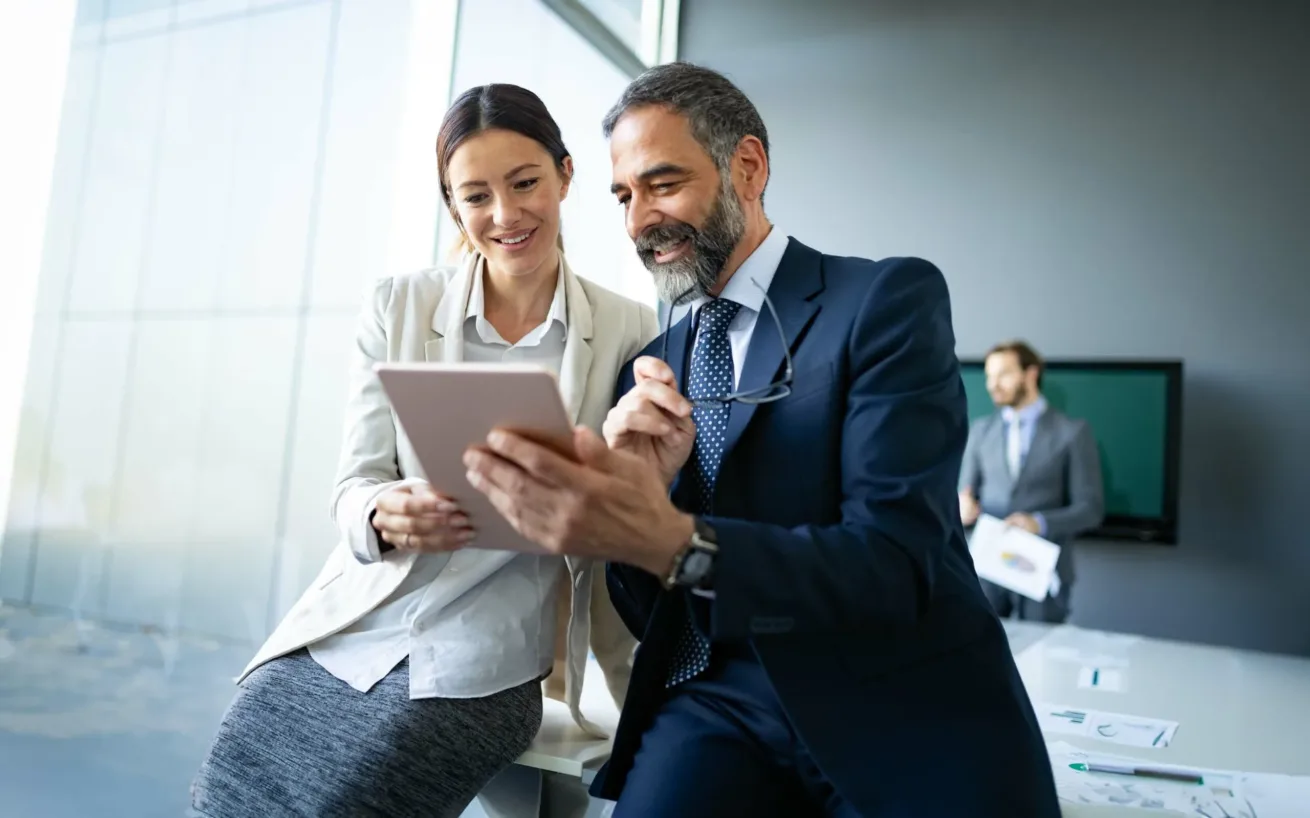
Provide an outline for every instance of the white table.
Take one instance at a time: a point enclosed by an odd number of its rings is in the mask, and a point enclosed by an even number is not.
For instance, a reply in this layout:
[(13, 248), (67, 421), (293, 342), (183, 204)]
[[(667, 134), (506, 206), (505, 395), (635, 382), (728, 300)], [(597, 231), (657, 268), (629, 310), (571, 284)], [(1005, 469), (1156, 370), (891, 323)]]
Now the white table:
[[(1171, 746), (1157, 750), (1126, 747), (1094, 739), (1051, 734), (1047, 740), (1060, 740), (1087, 750), (1157, 760), (1162, 763), (1310, 777), (1310, 659), (1090, 631), (1070, 626), (1049, 627), (1007, 622), (1021, 675), (1033, 701), (1167, 719), (1180, 723)], [(1104, 664), (1125, 660), (1123, 692), (1079, 688), (1077, 676), (1085, 663), (1070, 654), (1103, 655)], [(1065, 805), (1066, 818), (1164, 815), (1138, 810)], [(1309, 803), (1303, 815), (1287, 818), (1306, 818), (1310, 813)]]

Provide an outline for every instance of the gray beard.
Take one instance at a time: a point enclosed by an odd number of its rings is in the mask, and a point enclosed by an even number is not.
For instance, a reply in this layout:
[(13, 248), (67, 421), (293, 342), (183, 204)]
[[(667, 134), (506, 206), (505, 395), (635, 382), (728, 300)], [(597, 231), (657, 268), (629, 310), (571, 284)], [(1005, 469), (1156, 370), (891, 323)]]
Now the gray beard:
[[(673, 305), (684, 304), (708, 295), (717, 283), (722, 270), (743, 236), (746, 228), (745, 213), (725, 173), (719, 193), (704, 226), (699, 231), (686, 223), (663, 224), (649, 229), (637, 239), (635, 244), (639, 256), (652, 275), (660, 301)], [(684, 239), (690, 239), (690, 253), (672, 262), (656, 263), (654, 248), (674, 244)]]

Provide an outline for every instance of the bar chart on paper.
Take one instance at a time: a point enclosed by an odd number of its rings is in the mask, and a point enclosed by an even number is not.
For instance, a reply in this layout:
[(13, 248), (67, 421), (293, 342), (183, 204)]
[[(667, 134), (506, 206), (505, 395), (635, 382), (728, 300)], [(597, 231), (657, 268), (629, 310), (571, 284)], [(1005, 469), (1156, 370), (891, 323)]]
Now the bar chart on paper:
[(1170, 745), (1179, 726), (1177, 722), (1167, 720), (1072, 707), (1056, 704), (1042, 704), (1037, 711), (1040, 727), (1045, 734), (1061, 734), (1091, 738), (1128, 746), (1159, 749)]

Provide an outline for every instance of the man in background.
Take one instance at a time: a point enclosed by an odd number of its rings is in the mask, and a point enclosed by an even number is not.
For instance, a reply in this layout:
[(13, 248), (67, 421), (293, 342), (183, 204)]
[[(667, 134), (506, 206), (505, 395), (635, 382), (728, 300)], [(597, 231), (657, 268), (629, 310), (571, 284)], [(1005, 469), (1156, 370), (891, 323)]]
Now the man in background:
[(1043, 364), (1039, 355), (1024, 341), (1012, 341), (996, 345), (985, 358), (986, 387), (999, 412), (977, 420), (970, 429), (959, 481), (960, 512), (963, 524), (971, 527), (984, 512), (1061, 546), (1055, 577), (1047, 597), (1040, 603), (982, 579), (983, 589), (1000, 616), (1062, 624), (1069, 615), (1074, 569), (1071, 541), (1077, 536), (1100, 525), (1104, 512), (1101, 469), (1095, 440), (1087, 421), (1072, 418), (1049, 406), (1041, 391)]

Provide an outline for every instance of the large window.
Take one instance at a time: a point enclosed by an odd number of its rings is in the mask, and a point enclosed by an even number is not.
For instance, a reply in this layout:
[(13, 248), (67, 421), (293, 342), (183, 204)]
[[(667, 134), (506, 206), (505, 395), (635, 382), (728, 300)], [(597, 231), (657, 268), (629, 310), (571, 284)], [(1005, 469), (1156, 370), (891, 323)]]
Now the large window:
[(74, 611), (83, 616), (185, 629), (245, 640), (258, 639), (301, 589), (335, 539), (324, 512), (339, 440), (345, 357), (362, 291), (370, 277), (430, 263), (438, 199), (431, 185), (430, 145), (448, 88), (456, 5), (454, 0), (327, 0), (241, 4), (219, 0), (82, 3), (73, 39), (7, 524), (0, 559), (0, 597)]
[(631, 77), (645, 68), (676, 59), (680, 0), (541, 0), (591, 42), (598, 52)]

